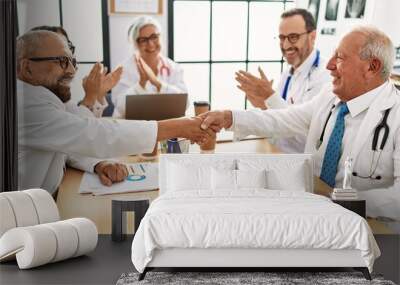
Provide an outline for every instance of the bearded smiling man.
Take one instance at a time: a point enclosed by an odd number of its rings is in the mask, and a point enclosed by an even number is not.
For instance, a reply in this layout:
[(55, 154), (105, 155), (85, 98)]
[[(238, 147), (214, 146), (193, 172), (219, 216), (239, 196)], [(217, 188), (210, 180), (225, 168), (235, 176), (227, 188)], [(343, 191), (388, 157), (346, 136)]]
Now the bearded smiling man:
[[(66, 163), (81, 170), (97, 173), (102, 183), (108, 185), (123, 180), (128, 174), (125, 165), (107, 161), (103, 158), (119, 157), (139, 153), (152, 152), (156, 141), (174, 137), (184, 137), (196, 142), (203, 142), (214, 135), (200, 130), (201, 119), (197, 118), (190, 119), (186, 118), (161, 121), (132, 121), (103, 119), (95, 118), (91, 112), (87, 109), (88, 116), (84, 114), (84, 105), (79, 114), (67, 109), (65, 103), (71, 99), (70, 84), (76, 72), (76, 63), (64, 38), (54, 32), (44, 31), (33, 31), (25, 34), (18, 38), (17, 43), (18, 110), (18, 159), (19, 189), (42, 188), (54, 194), (61, 182)], [(92, 70), (90, 76), (94, 82), (100, 79), (104, 73), (99, 63)]]
[[(321, 56), (319, 50), (314, 48), (316, 35), (316, 24), (311, 13), (304, 9), (292, 9), (281, 14), (281, 22), (279, 28), (280, 47), (283, 55), (290, 67), (282, 73), (279, 85), (277, 90), (273, 90), (273, 81), (268, 79), (261, 68), (259, 68), (260, 78), (257, 77), (248, 72), (240, 71), (236, 73), (236, 79), (239, 84), (238, 88), (245, 92), (247, 98), (253, 106), (262, 109), (272, 109), (283, 108), (308, 101), (320, 92), (323, 86), (330, 81), (329, 73), (325, 68), (326, 62)], [(291, 138), (281, 139), (276, 142), (281, 151), (289, 153), (303, 153), (306, 139), (306, 134)]]

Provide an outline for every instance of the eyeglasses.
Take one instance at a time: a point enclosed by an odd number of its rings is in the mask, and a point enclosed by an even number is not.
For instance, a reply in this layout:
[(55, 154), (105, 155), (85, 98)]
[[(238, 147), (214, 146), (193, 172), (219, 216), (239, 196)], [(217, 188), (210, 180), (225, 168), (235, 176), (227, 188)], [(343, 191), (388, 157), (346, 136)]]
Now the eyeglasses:
[(68, 67), (70, 62), (76, 70), (77, 64), (76, 58), (72, 58), (65, 56), (59, 56), (57, 57), (37, 57), (29, 58), (29, 60), (34, 61), (53, 61), (58, 60), (61, 68), (65, 71)]
[(159, 39), (160, 34), (159, 33), (155, 34), (156, 33), (152, 34), (148, 37), (141, 37), (137, 38), (136, 42), (137, 42), (138, 45), (142, 45), (147, 44), (151, 41), (153, 43), (157, 43)]
[(307, 31), (306, 32), (298, 34), (299, 33), (292, 33), (286, 36), (281, 34), (278, 36), (281, 43), (283, 43), (285, 41), (286, 37), (290, 43), (294, 44), (299, 40), (302, 35), (310, 33), (311, 32)]

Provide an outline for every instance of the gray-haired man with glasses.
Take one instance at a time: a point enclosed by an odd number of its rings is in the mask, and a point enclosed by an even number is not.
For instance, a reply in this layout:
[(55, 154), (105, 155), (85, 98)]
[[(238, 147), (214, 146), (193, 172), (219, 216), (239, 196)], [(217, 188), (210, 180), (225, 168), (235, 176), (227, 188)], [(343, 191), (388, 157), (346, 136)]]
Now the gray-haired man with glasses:
[[(275, 91), (273, 88), (273, 80), (269, 80), (261, 68), (259, 68), (260, 77), (257, 77), (246, 71), (238, 71), (236, 74), (236, 79), (239, 83), (239, 88), (246, 93), (246, 97), (255, 107), (263, 109), (272, 108), (285, 108), (291, 105), (302, 103), (308, 101), (320, 92), (323, 85), (330, 81), (329, 74), (325, 67), (327, 62), (320, 56), (320, 51), (314, 48), (316, 35), (316, 24), (312, 16), (307, 10), (301, 9), (292, 9), (281, 14), (281, 22), (279, 26), (279, 37), (281, 51), (283, 56), (290, 67), (282, 73), (278, 87)], [(294, 153), (300, 153), (304, 151), (305, 141), (305, 134), (294, 137), (277, 140), (277, 144), (283, 152)]]

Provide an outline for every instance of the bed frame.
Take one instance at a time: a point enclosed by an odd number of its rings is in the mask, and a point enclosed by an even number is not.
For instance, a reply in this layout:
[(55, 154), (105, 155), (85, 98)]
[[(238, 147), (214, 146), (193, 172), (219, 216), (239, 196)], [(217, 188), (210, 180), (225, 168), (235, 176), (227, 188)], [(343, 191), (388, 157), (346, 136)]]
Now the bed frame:
[[(169, 248), (155, 250), (153, 257), (143, 272), (139, 276), (139, 280), (143, 280), (148, 271), (158, 268), (183, 268), (187, 269), (200, 268), (214, 269), (221, 268), (230, 268), (236, 271), (244, 271), (252, 269), (280, 268), (311, 268), (353, 268), (362, 272), (364, 276), (367, 280), (371, 280), (370, 274), (365, 262), (362, 258), (359, 250), (304, 249), (265, 249), (243, 248), (209, 248), (205, 249), (185, 248)], [(266, 155), (243, 153), (238, 153), (226, 154), (200, 155), (191, 154), (185, 156), (188, 158), (209, 163), (223, 159), (258, 158), (273, 158), (275, 162), (278, 160), (305, 161), (306, 188), (306, 191), (313, 193), (314, 188), (313, 171), (313, 164), (311, 155), (307, 154), (270, 155)], [(169, 190), (166, 188), (168, 178), (167, 171), (167, 161), (179, 161), (184, 157), (183, 155), (169, 154), (165, 154), (160, 157), (159, 181), (160, 183), (160, 195)]]
[(231, 268), (237, 271), (245, 271), (248, 269), (260, 268), (258, 269), (285, 268), (339, 268), (348, 267), (362, 272), (367, 281), (372, 279), (359, 250), (338, 250), (316, 249), (239, 249), (235, 248), (217, 249), (169, 248), (171, 249), (155, 250), (153, 259), (139, 276), (139, 281), (144, 279), (147, 272), (157, 268)]

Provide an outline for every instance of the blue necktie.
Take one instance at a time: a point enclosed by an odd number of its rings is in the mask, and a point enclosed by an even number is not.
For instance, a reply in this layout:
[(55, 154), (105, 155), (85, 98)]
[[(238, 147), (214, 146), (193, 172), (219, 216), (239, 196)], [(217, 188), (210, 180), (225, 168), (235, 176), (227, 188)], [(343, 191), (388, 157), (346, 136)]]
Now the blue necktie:
[(325, 153), (321, 170), (320, 178), (325, 182), (331, 187), (335, 187), (335, 179), (337, 171), (337, 168), (341, 153), (341, 148), (344, 131), (344, 120), (345, 116), (349, 113), (349, 110), (346, 103), (341, 103), (334, 127), (330, 136)]

